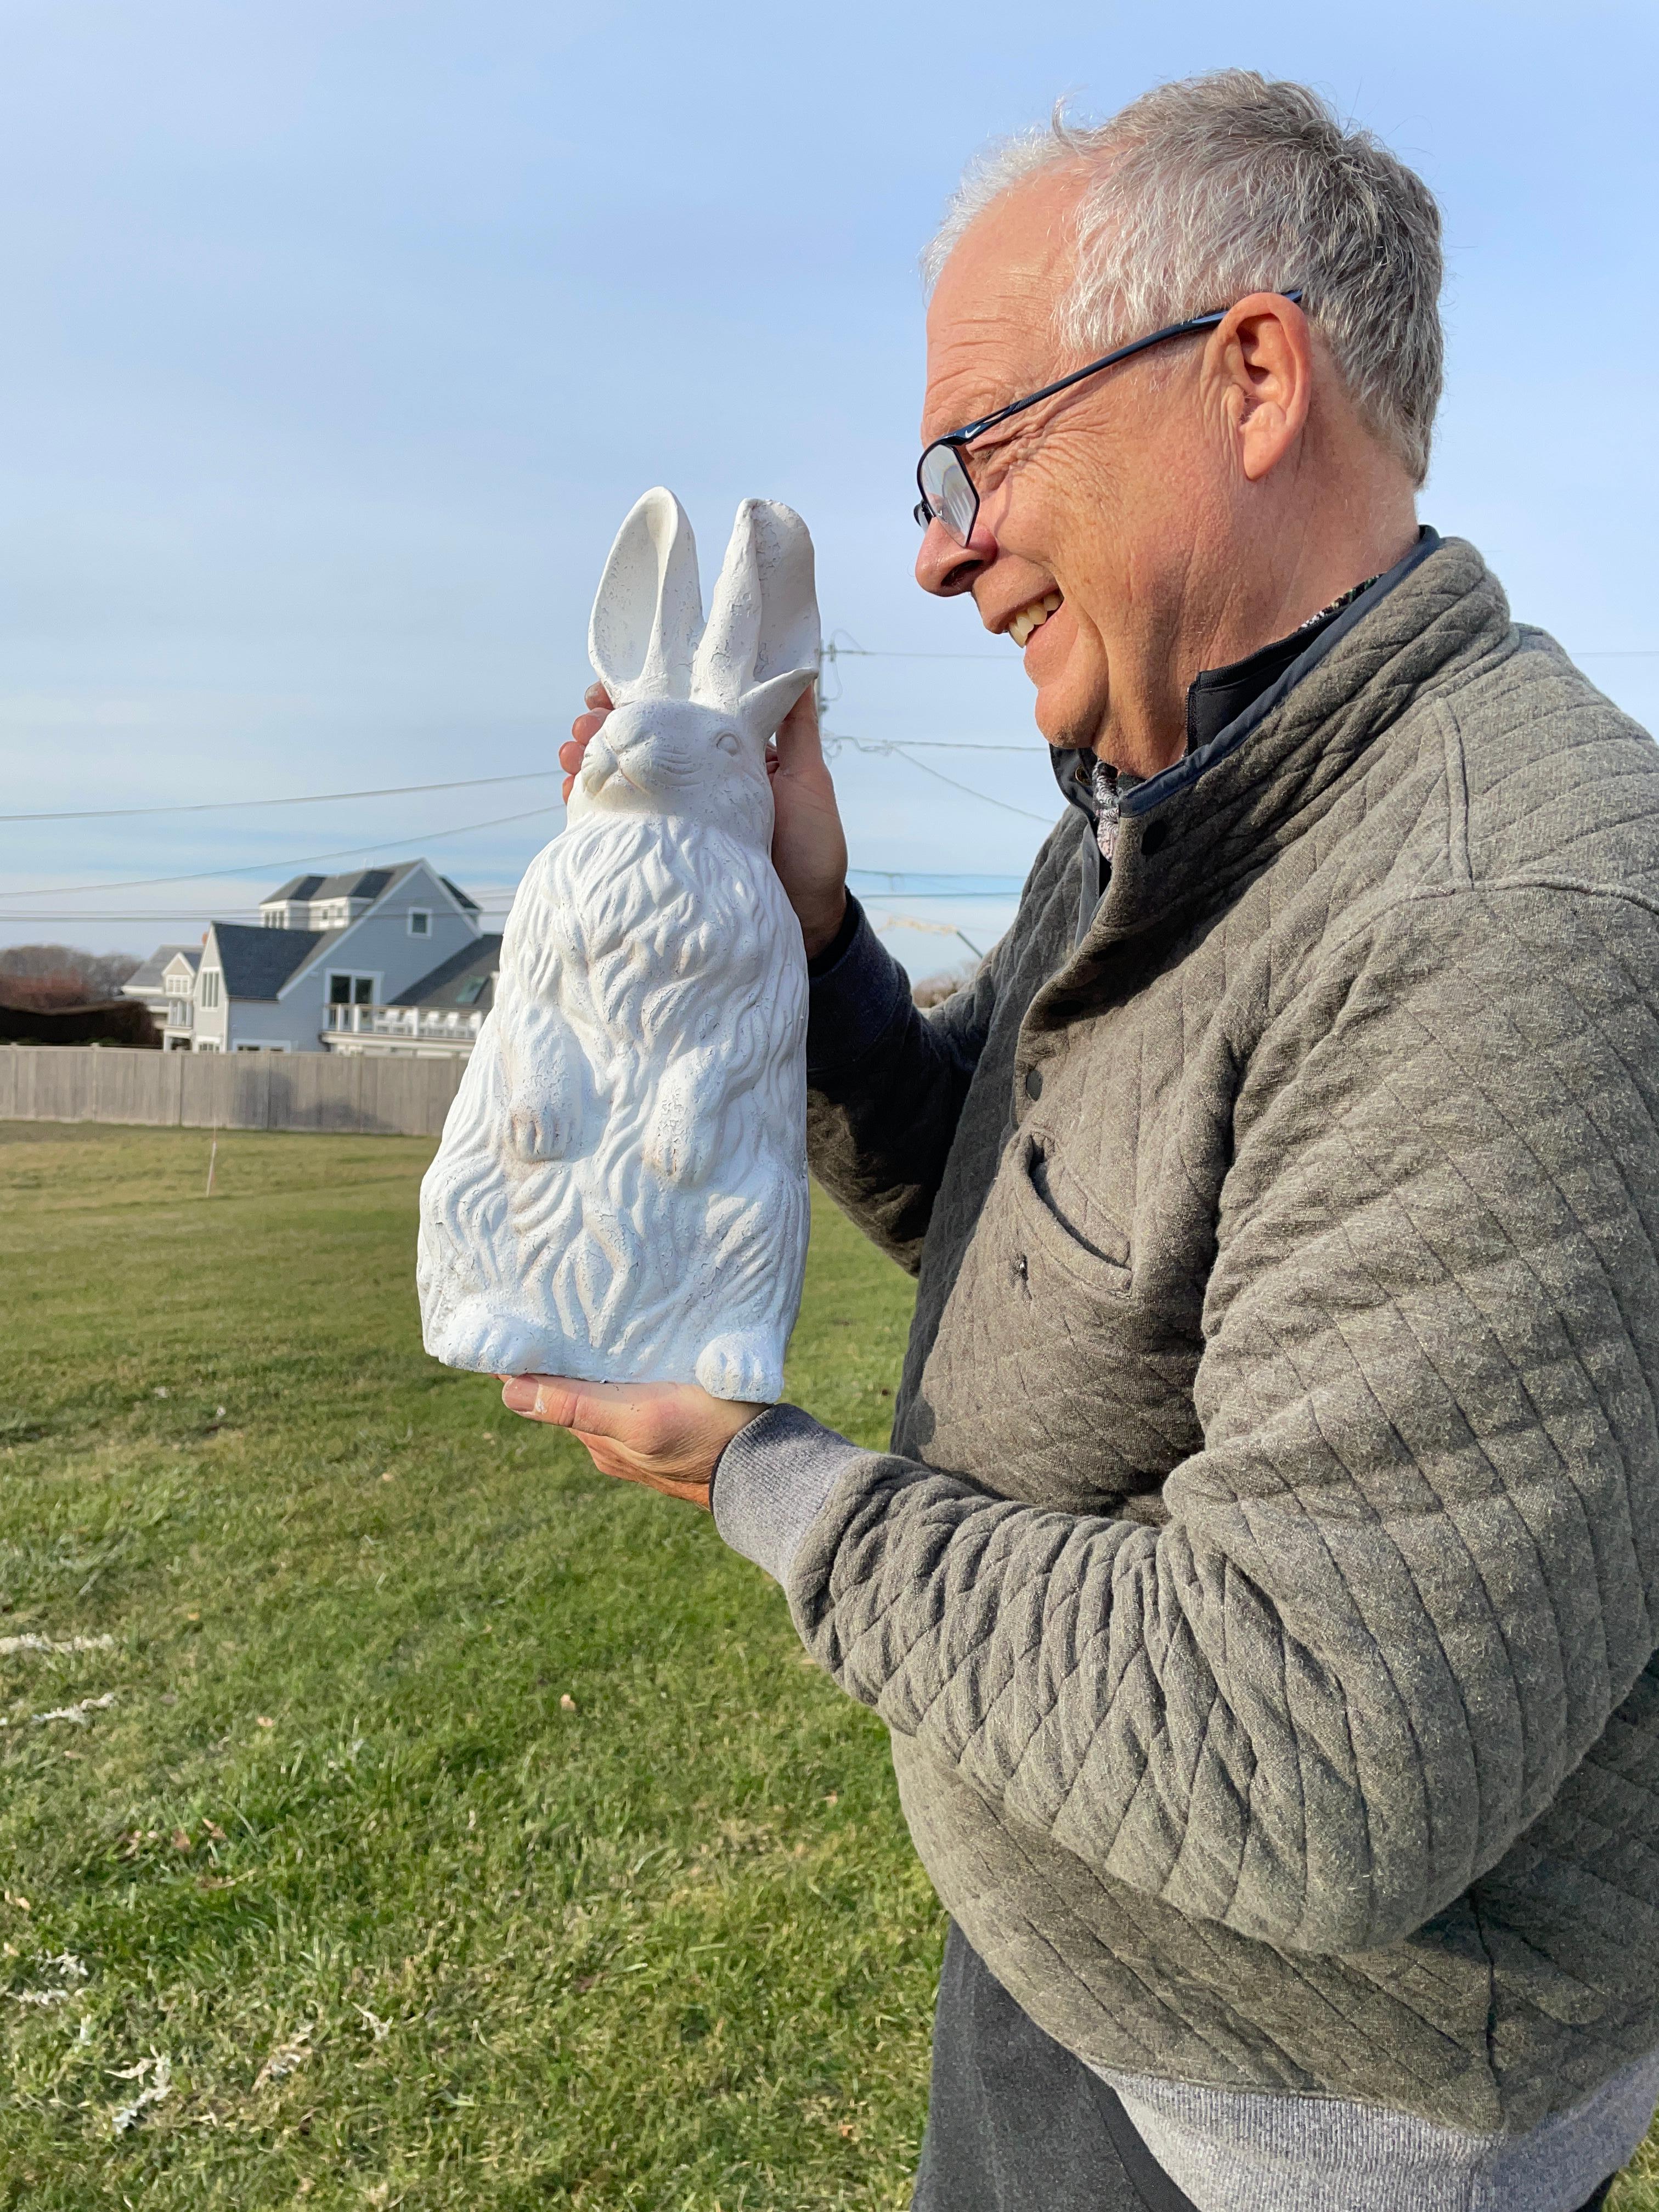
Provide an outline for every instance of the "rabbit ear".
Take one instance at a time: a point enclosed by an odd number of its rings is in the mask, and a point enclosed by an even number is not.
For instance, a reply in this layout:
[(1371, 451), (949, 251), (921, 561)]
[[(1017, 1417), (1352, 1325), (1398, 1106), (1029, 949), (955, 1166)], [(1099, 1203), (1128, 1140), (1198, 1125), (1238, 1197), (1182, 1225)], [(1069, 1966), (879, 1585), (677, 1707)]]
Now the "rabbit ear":
[(692, 696), (737, 714), (750, 735), (769, 738), (817, 669), (820, 648), (819, 621), (815, 592), (813, 550), (805, 526), (793, 511), (778, 503), (750, 499), (739, 507), (693, 674)]
[(590, 659), (615, 705), (643, 696), (690, 696), (693, 659), (703, 624), (694, 535), (688, 518), (673, 494), (659, 486), (643, 495), (630, 512), (613, 544), (596, 596), (588, 630)]

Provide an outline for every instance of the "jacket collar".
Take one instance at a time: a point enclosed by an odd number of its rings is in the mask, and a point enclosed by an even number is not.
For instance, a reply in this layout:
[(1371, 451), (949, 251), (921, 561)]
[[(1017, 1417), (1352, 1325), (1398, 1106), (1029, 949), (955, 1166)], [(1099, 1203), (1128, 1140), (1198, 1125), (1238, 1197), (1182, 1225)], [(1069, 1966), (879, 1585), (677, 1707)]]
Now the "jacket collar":
[[(1091, 997), (1093, 979), (1114, 945), (1229, 899), (1238, 886), (1321, 818), (1386, 732), (1424, 694), (1445, 689), (1476, 664), (1504, 648), (1514, 635), (1503, 590), (1472, 544), (1431, 537), (1339, 617), (1265, 693), (1206, 746), (1124, 794), (1111, 878), (1071, 958), (1038, 995), (1030, 1013), (1040, 1024), (1060, 1017), (1078, 992)], [(1093, 830), (1085, 829), (1079, 849), (1086, 869), (1094, 853)]]
[[(1160, 788), (1182, 771), (1190, 780), (1224, 751), (1237, 745), (1327, 654), (1346, 633), (1441, 544), (1439, 535), (1425, 525), (1410, 552), (1346, 605), (1342, 604), (1303, 641), (1304, 627), (1224, 668), (1201, 672), (1189, 687), (1187, 700), (1188, 750), (1182, 760), (1153, 779), (1121, 779), (1123, 808), (1129, 811), (1132, 790), (1137, 811), (1168, 793)], [(1092, 756), (1078, 748), (1060, 748), (1053, 753), (1050, 763), (1063, 796), (1093, 822), (1097, 813), (1091, 779)], [(1218, 726), (1218, 702), (1224, 701), (1237, 709), (1229, 715), (1224, 709)]]

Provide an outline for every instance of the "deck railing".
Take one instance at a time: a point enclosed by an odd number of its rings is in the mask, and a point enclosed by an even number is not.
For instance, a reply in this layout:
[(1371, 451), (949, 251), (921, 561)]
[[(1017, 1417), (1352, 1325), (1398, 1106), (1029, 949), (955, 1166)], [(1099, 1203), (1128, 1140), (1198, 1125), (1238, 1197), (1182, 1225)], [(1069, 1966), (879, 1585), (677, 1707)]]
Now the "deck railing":
[(360, 1005), (329, 1005), (325, 1009), (325, 1035), (355, 1035), (410, 1043), (434, 1042), (468, 1047), (476, 1040), (484, 1016), (477, 1011), (422, 1009), (417, 1007)]

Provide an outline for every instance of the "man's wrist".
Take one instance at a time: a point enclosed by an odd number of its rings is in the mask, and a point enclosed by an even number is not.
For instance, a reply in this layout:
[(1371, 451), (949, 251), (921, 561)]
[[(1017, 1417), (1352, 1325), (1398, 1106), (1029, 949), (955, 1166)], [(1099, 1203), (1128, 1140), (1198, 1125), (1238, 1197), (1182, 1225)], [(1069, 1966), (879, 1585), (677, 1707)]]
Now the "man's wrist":
[(787, 1587), (791, 1564), (811, 1526), (848, 1467), (869, 1455), (838, 1433), (823, 1427), (799, 1407), (783, 1402), (767, 1408), (731, 1437), (715, 1466), (709, 1503), (721, 1539)]
[(848, 904), (848, 892), (843, 883), (832, 901), (827, 902), (822, 908), (815, 910), (810, 921), (802, 918), (803, 941), (809, 963), (818, 958), (834, 943), (844, 927)]

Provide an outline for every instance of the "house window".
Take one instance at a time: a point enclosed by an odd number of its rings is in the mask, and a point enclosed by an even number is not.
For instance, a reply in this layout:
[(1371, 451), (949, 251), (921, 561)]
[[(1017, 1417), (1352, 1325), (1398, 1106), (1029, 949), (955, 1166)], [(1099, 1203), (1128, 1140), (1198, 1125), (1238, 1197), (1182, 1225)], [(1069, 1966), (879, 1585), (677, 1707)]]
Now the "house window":
[(431, 916), (429, 909), (410, 908), (408, 915), (408, 933), (412, 937), (426, 938), (429, 936)]
[(331, 972), (328, 979), (329, 1003), (335, 1006), (354, 1005), (365, 1006), (374, 1004), (375, 977), (368, 975), (335, 972)]
[(202, 1006), (207, 1009), (217, 1008), (221, 1002), (221, 972), (216, 969), (204, 969), (199, 975), (199, 1000)]

